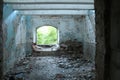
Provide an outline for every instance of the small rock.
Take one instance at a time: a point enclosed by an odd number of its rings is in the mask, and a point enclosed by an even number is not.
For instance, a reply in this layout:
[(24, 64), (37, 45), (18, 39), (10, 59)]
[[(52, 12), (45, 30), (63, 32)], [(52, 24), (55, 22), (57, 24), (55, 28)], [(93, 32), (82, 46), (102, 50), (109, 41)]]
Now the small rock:
[(55, 78), (64, 78), (66, 77), (62, 74), (56, 74)]
[(60, 63), (59, 66), (61, 68), (65, 68), (65, 67), (64, 63)]

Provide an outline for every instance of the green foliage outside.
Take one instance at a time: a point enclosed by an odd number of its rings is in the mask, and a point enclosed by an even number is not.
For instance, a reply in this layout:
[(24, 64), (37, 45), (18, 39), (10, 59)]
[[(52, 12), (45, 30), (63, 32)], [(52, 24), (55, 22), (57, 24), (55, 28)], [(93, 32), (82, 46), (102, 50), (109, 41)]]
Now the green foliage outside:
[(40, 45), (46, 45), (57, 44), (57, 29), (51, 26), (44, 26), (37, 29), (37, 44)]

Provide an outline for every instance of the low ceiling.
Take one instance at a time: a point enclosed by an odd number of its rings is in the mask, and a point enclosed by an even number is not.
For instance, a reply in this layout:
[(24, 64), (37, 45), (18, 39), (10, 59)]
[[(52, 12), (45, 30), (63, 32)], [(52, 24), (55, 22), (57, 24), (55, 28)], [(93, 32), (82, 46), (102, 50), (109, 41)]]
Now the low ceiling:
[(88, 10), (94, 10), (94, 0), (4, 0), (5, 5), (6, 4), (8, 4), (12, 5), (12, 6), (14, 10), (18, 10), (21, 14), (32, 15), (81, 15), (85, 14), (85, 16), (88, 12)]

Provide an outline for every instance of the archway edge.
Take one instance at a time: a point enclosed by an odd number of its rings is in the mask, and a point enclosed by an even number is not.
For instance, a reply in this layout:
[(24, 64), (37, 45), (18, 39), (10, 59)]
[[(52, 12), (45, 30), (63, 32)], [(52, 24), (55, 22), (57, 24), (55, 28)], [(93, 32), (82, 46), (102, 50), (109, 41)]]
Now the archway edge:
[(53, 25), (45, 24), (47, 25), (41, 25), (36, 27), (36, 29), (41, 28), (39, 27), (50, 26), (56, 28), (58, 31), (58, 27), (57, 27)]

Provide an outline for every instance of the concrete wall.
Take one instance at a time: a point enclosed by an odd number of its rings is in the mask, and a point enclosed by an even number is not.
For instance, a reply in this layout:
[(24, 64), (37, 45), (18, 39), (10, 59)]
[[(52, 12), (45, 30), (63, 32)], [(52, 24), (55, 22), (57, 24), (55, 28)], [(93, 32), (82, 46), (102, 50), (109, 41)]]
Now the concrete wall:
[[(27, 35), (28, 53), (31, 53), (32, 49), (31, 51), (31, 46), (32, 40), (33, 38), (33, 42), (36, 42), (36, 29), (39, 27), (46, 26), (50, 26), (48, 25), (56, 27), (59, 31), (59, 40), (60, 42), (58, 43), (64, 42), (68, 40), (73, 40), (75, 39), (80, 42), (83, 42), (84, 48), (83, 47), (84, 51), (84, 54), (85, 58), (92, 60), (94, 60), (95, 56), (95, 22), (94, 15), (95, 17), (94, 13), (91, 13), (87, 16), (81, 16), (83, 15), (79, 16), (30, 16), (26, 17), (28, 25), (27, 23)], [(30, 34), (33, 33), (33, 35)]]
[(3, 3), (2, 5), (3, 1), (1, 0), (0, 1), (0, 80), (2, 80), (3, 68), (3, 34), (2, 25), (2, 21), (3, 9)]
[[(48, 25), (56, 27), (59, 31), (59, 41), (60, 41), (59, 43), (69, 40), (73, 40), (76, 39), (76, 40), (81, 42), (83, 41), (82, 34), (83, 36), (82, 31), (83, 26), (84, 28), (83, 18), (85, 17), (81, 16), (33, 16), (32, 18), (33, 30), (35, 31), (37, 27), (46, 26), (50, 26)], [(36, 32), (32, 32), (35, 34), (36, 34)]]
[(105, 0), (95, 0), (96, 14), (96, 40), (97, 44), (96, 47), (97, 45), (96, 54), (96, 72), (97, 72), (96, 76), (96, 80), (119, 80), (120, 78), (120, 36), (119, 38), (120, 30), (120, 9), (117, 7), (120, 7), (119, 3), (120, 1), (118, 0), (109, 0), (111, 1)]
[(26, 30), (25, 21), (25, 17), (20, 15), (19, 16), (17, 11), (13, 11), (11, 7), (8, 8), (9, 5), (4, 5), (3, 14), (4, 14), (3, 17), (4, 17), (3, 22), (3, 42), (4, 40), (3, 44), (4, 46), (3, 48), (4, 52), (3, 56), (5, 57), (3, 57), (4, 65), (3, 63), (4, 69), (4, 73), (5, 73), (12, 69), (15, 63), (16, 63), (21, 59), (25, 57), (26, 53)]
[(95, 37), (95, 26), (94, 22), (95, 24), (94, 13), (91, 14), (90, 14), (86, 16), (85, 15), (84, 24), (85, 24), (83, 28), (83, 40), (84, 38), (83, 43), (83, 47), (84, 57), (87, 59), (94, 60), (95, 58), (95, 48), (96, 50), (95, 44), (96, 46)]
[(33, 29), (31, 16), (25, 16), (26, 22), (26, 41), (27, 39), (26, 44), (26, 56), (30, 56), (32, 53), (32, 47), (31, 47), (33, 40)]
[[(96, 22), (95, 20), (96, 25), (95, 29), (96, 27), (96, 52), (95, 61), (96, 65), (95, 63), (96, 69), (96, 80), (104, 80), (104, 77), (105, 73), (104, 75), (105, 68), (105, 64), (104, 66), (105, 60), (106, 49), (105, 44), (105, 27), (106, 29), (105, 20), (104, 21), (105, 17), (104, 14), (105, 16), (105, 5), (104, 1), (106, 0), (95, 0), (95, 14), (96, 12), (95, 16), (97, 16), (95, 18)], [(106, 78), (105, 80), (107, 80)]]
[[(119, 0), (95, 0), (96, 19), (96, 43), (97, 41), (96, 48), (97, 46), (96, 51), (96, 60), (95, 58), (96, 64), (96, 80), (110, 80), (110, 79), (106, 79), (106, 77), (111, 77), (111, 79), (112, 80), (118, 80), (120, 79), (119, 76), (120, 72), (119, 74), (119, 68), (120, 70), (119, 65), (120, 64), (119, 61), (120, 61), (119, 58), (120, 53), (119, 49), (120, 43), (119, 45), (120, 41), (119, 33), (120, 31), (119, 27), (120, 23), (119, 25), (120, 18), (119, 13), (120, 12), (119, 8), (120, 4), (119, 6)], [(0, 55), (4, 54), (3, 53), (3, 40), (2, 33), (3, 31), (0, 23)], [(0, 1), (0, 22), (2, 22), (2, 6)], [(107, 56), (111, 56), (111, 62), (110, 60), (106, 61), (106, 59), (105, 55)], [(111, 63), (111, 65), (110, 70), (108, 66), (106, 68), (105, 66), (107, 62), (107, 64)], [(106, 32), (106, 28), (109, 31), (110, 27), (111, 25), (111, 30), (112, 32)], [(111, 74), (110, 75), (106, 75), (105, 73), (110, 71)], [(112, 37), (111, 38), (110, 40), (106, 35), (106, 34)], [(111, 42), (111, 45), (112, 51), (111, 50), (110, 51), (109, 46)], [(109, 10), (111, 9), (112, 12), (110, 14)], [(106, 45), (106, 42), (110, 42), (109, 44)], [(111, 19), (111, 24), (110, 24), (109, 20)], [(2, 70), (1, 66), (0, 65), (0, 70)], [(109, 49), (109, 53), (107, 50), (107, 49)], [(106, 69), (109, 69), (107, 72)], [(111, 5), (112, 9), (110, 7)], [(111, 3), (109, 2), (112, 1)], [(110, 53), (112, 52), (112, 54)], [(0, 0), (1, 1), (3, 0)], [(111, 17), (110, 15), (111, 14)]]

